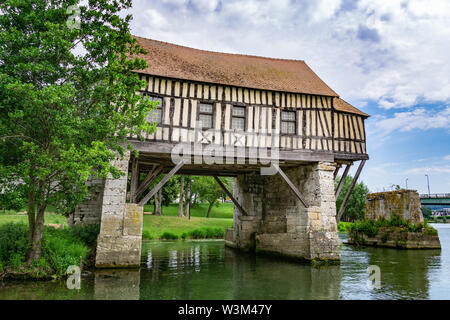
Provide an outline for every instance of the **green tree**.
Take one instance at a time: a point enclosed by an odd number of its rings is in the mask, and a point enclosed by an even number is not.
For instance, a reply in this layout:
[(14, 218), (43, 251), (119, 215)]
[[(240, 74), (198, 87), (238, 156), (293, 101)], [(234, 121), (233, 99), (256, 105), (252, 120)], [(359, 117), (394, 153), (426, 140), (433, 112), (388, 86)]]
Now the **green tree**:
[[(208, 219), (210, 216), (211, 210), (214, 204), (219, 204), (218, 201), (221, 197), (225, 197), (226, 195), (222, 189), (213, 177), (207, 176), (200, 176), (195, 178), (193, 182), (192, 187), (193, 192), (197, 194), (200, 201), (204, 201), (209, 204), (206, 216)], [(221, 178), (221, 180), (229, 191), (232, 185), (231, 178)]]
[(13, 188), (5, 188), (2, 190), (0, 190), (0, 210), (6, 211), (7, 210), (11, 210), (18, 211), (26, 207), (26, 200), (23, 193), (23, 186), (17, 187), (14, 186)]
[(421, 206), (421, 210), (424, 218), (426, 219), (430, 219), (432, 216), (432, 211), (429, 207), (423, 206)]
[[(154, 126), (144, 121), (153, 104), (146, 98), (142, 98), (138, 91), (144, 84), (135, 72), (146, 67), (145, 61), (137, 57), (145, 52), (130, 34), (129, 25), (131, 15), (124, 16), (119, 12), (132, 6), (130, 0), (89, 0), (84, 6), (80, 0), (4, 0), (0, 4), (0, 185), (13, 181), (22, 186), (27, 200), (30, 246), (27, 263), (40, 259), (45, 210), (48, 205), (54, 205), (60, 213), (72, 212), (76, 205), (86, 197), (88, 191), (85, 183), (90, 176), (106, 177), (108, 173), (117, 178), (121, 173), (111, 165), (111, 160), (125, 151), (127, 135), (153, 131)], [(76, 4), (79, 9), (79, 26), (69, 23), (74, 11), (67, 8)]]
[[(341, 218), (341, 221), (349, 221), (362, 220), (364, 217), (365, 200), (367, 195), (370, 192), (363, 182), (358, 182), (355, 186), (351, 195), (348, 200), (347, 205)], [(344, 184), (339, 196), (336, 202), (336, 209), (338, 213), (344, 198), (353, 180), (353, 177), (347, 176), (344, 182)], [(335, 183), (335, 188), (336, 190), (341, 178), (341, 177), (339, 177)]]
[[(178, 176), (174, 176), (169, 179), (161, 189), (162, 193), (161, 194), (162, 205), (166, 207), (168, 206), (175, 201), (179, 195), (179, 187), (180, 189), (179, 182), (180, 178)], [(165, 175), (160, 175), (149, 187), (147, 191), (147, 192), (142, 193), (144, 194), (140, 197), (143, 197), (147, 194), (146, 193), (152, 190), (154, 186), (160, 182)], [(154, 202), (156, 195), (152, 198), (151, 203), (155, 203)]]

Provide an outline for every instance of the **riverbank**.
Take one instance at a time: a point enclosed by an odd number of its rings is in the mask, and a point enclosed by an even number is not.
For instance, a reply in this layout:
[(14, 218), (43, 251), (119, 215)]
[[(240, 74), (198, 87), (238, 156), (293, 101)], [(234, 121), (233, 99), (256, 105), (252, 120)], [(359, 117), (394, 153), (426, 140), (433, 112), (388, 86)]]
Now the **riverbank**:
[(44, 226), (44, 233), (42, 243), (42, 256), (39, 260), (29, 264), (26, 263), (26, 259), (27, 253), (30, 247), (28, 229), (28, 225), (21, 222), (8, 222), (0, 225), (0, 279), (18, 279), (22, 280), (33, 279), (47, 280), (65, 277), (67, 268), (72, 265), (76, 265), (82, 268), (87, 268), (92, 267), (95, 257), (96, 242), (99, 231), (99, 225), (92, 226), (57, 229), (53, 227)]

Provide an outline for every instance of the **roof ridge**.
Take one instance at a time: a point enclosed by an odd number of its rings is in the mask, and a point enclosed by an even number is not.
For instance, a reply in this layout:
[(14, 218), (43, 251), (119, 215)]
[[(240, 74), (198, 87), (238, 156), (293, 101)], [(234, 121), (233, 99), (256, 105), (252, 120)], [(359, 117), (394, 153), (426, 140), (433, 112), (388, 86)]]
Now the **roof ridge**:
[(200, 49), (186, 46), (168, 42), (159, 40), (152, 39), (134, 35), (131, 35), (134, 37), (146, 40), (157, 42), (168, 45), (175, 46), (188, 49), (193, 50), (211, 53), (218, 54), (229, 55), (246, 57), (255, 58), (267, 59), (268, 60), (282, 61), (301, 62), (307, 65), (305, 61), (301, 59), (295, 59), (279, 58), (263, 56), (245, 54), (235, 53), (224, 52), (208, 50)]

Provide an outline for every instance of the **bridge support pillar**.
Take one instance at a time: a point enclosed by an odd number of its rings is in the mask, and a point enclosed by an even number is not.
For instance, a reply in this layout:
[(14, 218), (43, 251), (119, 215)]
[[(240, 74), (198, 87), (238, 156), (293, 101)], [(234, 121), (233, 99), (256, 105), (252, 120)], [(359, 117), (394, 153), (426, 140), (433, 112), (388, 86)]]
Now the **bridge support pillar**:
[(103, 200), (101, 210), (100, 233), (97, 240), (96, 267), (102, 268), (113, 267), (133, 267), (140, 266), (142, 229), (143, 221), (143, 208), (135, 204), (126, 203), (127, 178), (130, 155), (127, 153), (122, 160), (115, 160), (114, 165), (125, 174), (116, 180), (111, 176), (106, 179), (104, 183)]
[(249, 215), (245, 216), (235, 208), (234, 213), (234, 229), (228, 231), (226, 237), (226, 245), (247, 251), (267, 253), (301, 260), (314, 261), (340, 261), (340, 246), (337, 231), (333, 173), (336, 167), (331, 163), (320, 162), (292, 168), (284, 168), (283, 170), (304, 198), (308, 208), (303, 205), (279, 174), (268, 176), (262, 176), (258, 173), (247, 174), (236, 177), (234, 185), (234, 196)]

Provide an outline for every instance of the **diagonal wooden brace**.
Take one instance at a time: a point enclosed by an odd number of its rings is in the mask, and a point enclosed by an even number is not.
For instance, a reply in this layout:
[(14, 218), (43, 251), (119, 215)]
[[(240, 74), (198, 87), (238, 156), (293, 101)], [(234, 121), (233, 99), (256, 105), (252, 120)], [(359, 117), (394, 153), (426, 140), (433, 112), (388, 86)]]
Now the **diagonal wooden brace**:
[(281, 169), (277, 164), (272, 163), (272, 165), (278, 172), (289, 186), (294, 193), (297, 197), (302, 203), (305, 207), (306, 208), (308, 208), (308, 205), (302, 197), (299, 191), (298, 190), (291, 181)]
[(223, 190), (230, 198), (234, 204), (239, 210), (244, 215), (248, 215), (247, 213), (241, 206), (238, 202), (233, 196), (231, 192), (229, 192), (225, 185), (222, 182), (217, 176), (213, 176), (219, 185)]
[(157, 193), (172, 176), (181, 169), (181, 167), (185, 164), (186, 160), (183, 159), (157, 184), (139, 203), (139, 206), (143, 206)]
[(351, 166), (351, 164), (348, 164), (345, 169), (343, 174), (341, 178), (335, 193), (335, 199), (337, 200), (344, 185), (346, 177), (347, 177), (349, 170)]
[(352, 193), (357, 181), (366, 161), (367, 160), (362, 160), (360, 164), (349, 188), (345, 196), (340, 208), (337, 218), (337, 223), (339, 223), (347, 204), (347, 202), (351, 194)]
[(136, 201), (159, 176), (161, 172), (164, 168), (163, 166), (155, 166), (147, 175), (144, 180), (139, 186), (135, 194)]

